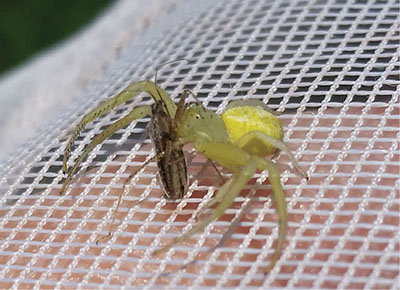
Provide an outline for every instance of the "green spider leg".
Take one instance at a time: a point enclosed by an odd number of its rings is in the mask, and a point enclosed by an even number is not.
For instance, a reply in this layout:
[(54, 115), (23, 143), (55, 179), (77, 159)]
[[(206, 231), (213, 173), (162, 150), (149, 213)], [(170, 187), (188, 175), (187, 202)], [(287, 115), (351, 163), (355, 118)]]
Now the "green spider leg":
[[(248, 211), (251, 202), (248, 202), (241, 210), (239, 214), (234, 219), (230, 224), (226, 232), (225, 232), (220, 240), (214, 247), (210, 247), (206, 252), (211, 253), (216, 250), (216, 249), (224, 246), (227, 240), (231, 237), (234, 230), (238, 225), (239, 224), (241, 219)], [(197, 264), (198, 260), (194, 259), (192, 259), (180, 267), (179, 271), (182, 271), (186, 269), (191, 265)], [(169, 276), (173, 274), (173, 272), (164, 272), (158, 275), (161, 277), (164, 277)], [(207, 204), (202, 207), (207, 208), (213, 207), (214, 203), (208, 203), (216, 199), (212, 198)], [(254, 196), (256, 192), (257, 191), (253, 189), (251, 194), (246, 197), (250, 199), (254, 198)], [(198, 212), (194, 218), (196, 221), (200, 213), (201, 214), (202, 214), (202, 210), (199, 214)], [(226, 182), (226, 180), (223, 181)]]
[[(176, 244), (179, 243), (192, 236), (192, 235), (201, 231), (210, 223), (215, 220), (219, 218), (225, 213), (226, 209), (230, 207), (234, 200), (252, 177), (256, 170), (256, 162), (254, 158), (251, 158), (247, 164), (239, 171), (235, 172), (231, 178), (223, 185), (216, 195), (219, 199), (219, 203), (215, 209), (213, 209), (212, 213), (200, 222), (196, 223), (193, 228), (184, 234), (176, 238), (163, 247), (153, 252), (153, 255), (158, 255), (166, 251), (172, 247)], [(228, 146), (231, 144), (227, 144)]]
[(175, 116), (176, 108), (175, 104), (164, 90), (157, 86), (154, 82), (150, 81), (133, 82), (121, 92), (115, 96), (105, 101), (98, 106), (83, 117), (80, 122), (76, 127), (65, 149), (63, 161), (63, 173), (69, 173), (67, 162), (68, 160), (75, 141), (79, 135), (81, 131), (85, 128), (87, 124), (111, 111), (113, 109), (123, 104), (133, 97), (137, 95), (142, 92), (147, 92), (155, 101), (162, 100), (165, 104), (167, 109), (170, 116)]
[(280, 172), (278, 168), (273, 161), (267, 160), (268, 179), (272, 188), (273, 197), (275, 202), (276, 210), (278, 215), (279, 225), (278, 237), (272, 259), (271, 258), (270, 263), (264, 272), (265, 275), (269, 273), (273, 268), (280, 257), (285, 239), (287, 230), (287, 208), (285, 196), (280, 179)]
[[(275, 163), (267, 159), (263, 159), (266, 163), (266, 168), (268, 171), (268, 178), (271, 186), (277, 214), (278, 214), (279, 226), (278, 237), (274, 253), (269, 265), (264, 272), (264, 274), (268, 274), (273, 268), (280, 257), (285, 239), (287, 228), (287, 207), (285, 198), (285, 194), (280, 181), (280, 172)], [(253, 139), (257, 139), (265, 143), (271, 144), (275, 147), (287, 154), (294, 167), (298, 173), (308, 180), (309, 178), (305, 171), (301, 168), (290, 150), (283, 141), (267, 135), (259, 131), (252, 131), (242, 136), (235, 144), (244, 149), (248, 142)]]
[(274, 267), (280, 256), (285, 238), (286, 234), (287, 215), (286, 202), (284, 192), (280, 182), (280, 174), (278, 169), (274, 163), (259, 156), (253, 155), (246, 151), (246, 145), (255, 139), (259, 140), (261, 144), (271, 144), (287, 154), (297, 171), (303, 176), (307, 178), (306, 174), (300, 167), (292, 154), (286, 145), (280, 140), (267, 135), (260, 131), (254, 131), (244, 134), (235, 144), (231, 143), (224, 130), (219, 117), (209, 111), (199, 107), (190, 107), (188, 111), (187, 119), (179, 132), (184, 142), (193, 142), (196, 149), (210, 159), (216, 161), (223, 166), (230, 169), (234, 172), (233, 176), (227, 181), (217, 193), (213, 200), (207, 203), (205, 208), (201, 212), (208, 209), (215, 204), (218, 203), (210, 215), (203, 220), (195, 224), (193, 228), (186, 233), (175, 239), (154, 253), (159, 254), (166, 251), (173, 246), (205, 228), (208, 224), (222, 216), (227, 208), (232, 204), (235, 198), (252, 177), (256, 170), (268, 170), (270, 183), (272, 188), (274, 198), (279, 219), (279, 227), (278, 240), (276, 244), (274, 254), (270, 263), (265, 272), (266, 274)]
[(272, 109), (266, 104), (262, 101), (258, 99), (248, 99), (244, 100), (236, 100), (232, 101), (226, 106), (225, 110), (228, 110), (232, 108), (245, 106), (260, 107), (267, 111), (268, 112), (274, 115), (282, 115), (282, 113), (280, 112), (278, 112)]
[[(213, 143), (209, 145), (203, 146), (204, 151), (203, 153), (211, 158), (210, 155), (214, 157), (218, 156), (218, 162), (228, 164), (231, 162), (235, 162), (238, 164), (246, 164), (252, 159), (254, 159), (258, 170), (268, 170), (269, 181), (271, 185), (277, 213), (279, 220), (279, 228), (278, 239), (276, 244), (274, 253), (269, 265), (265, 271), (265, 275), (272, 269), (280, 257), (285, 239), (287, 224), (287, 212), (285, 196), (280, 180), (280, 172), (276, 165), (272, 161), (256, 156), (252, 156), (242, 149), (233, 145)], [(238, 140), (240, 143), (235, 145), (244, 145), (248, 142), (241, 141), (244, 136), (244, 140), (248, 140), (250, 136), (271, 143), (270, 141), (274, 142), (273, 145), (285, 152), (291, 153), (283, 142), (261, 132), (255, 131), (248, 133)], [(215, 199), (218, 201), (225, 199), (229, 194), (222, 193), (218, 192)], [(224, 161), (221, 158), (223, 152), (230, 152), (229, 158), (233, 159), (229, 161), (226, 159), (228, 155), (225, 154)], [(239, 168), (236, 174), (243, 174)], [(209, 204), (213, 205), (214, 201), (210, 201)], [(297, 164), (296, 160), (293, 159), (294, 164)], [(297, 165), (298, 168), (302, 169)]]
[[(267, 160), (267, 164), (268, 174), (272, 190), (279, 221), (279, 229), (278, 238), (273, 255), (268, 266), (264, 271), (265, 275), (269, 273), (274, 267), (280, 257), (283, 247), (287, 230), (287, 209), (285, 197), (284, 192), (282, 186), (280, 182), (280, 172), (276, 165), (271, 161)], [(208, 252), (212, 252), (219, 247), (222, 247), (231, 234), (232, 234), (233, 230), (238, 223), (241, 217), (244, 213), (246, 209), (243, 209), (239, 216), (235, 219), (216, 246), (208, 250)], [(197, 263), (195, 259), (183, 265), (180, 270), (187, 268), (191, 264)], [(210, 203), (205, 206), (205, 208), (210, 208), (215, 203)], [(216, 193), (222, 195), (218, 198), (220, 201), (223, 197), (221, 192)], [(166, 276), (172, 273), (163, 273), (162, 276)], [(210, 201), (214, 201), (214, 199)]]
[[(246, 165), (236, 172), (233, 175), (222, 187), (217, 193), (214, 198), (216, 202), (209, 203), (202, 211), (209, 209), (214, 203), (218, 203), (217, 207), (213, 209), (211, 214), (201, 221), (196, 223), (193, 228), (184, 234), (176, 238), (161, 248), (153, 252), (154, 255), (158, 255), (168, 250), (175, 245), (189, 238), (194, 234), (203, 230), (207, 225), (223, 216), (226, 210), (231, 206), (235, 199), (248, 182), (253, 176), (257, 169), (257, 157), (251, 156)], [(285, 239), (287, 226), (287, 210), (285, 196), (280, 180), (280, 172), (276, 165), (271, 160), (265, 160), (266, 168), (268, 170), (268, 174), (279, 219), (279, 229), (278, 240), (275, 247), (274, 253), (269, 265), (264, 272), (266, 274), (273, 268), (280, 257)], [(229, 148), (231, 144), (224, 144)]]
[[(213, 206), (221, 201), (224, 197), (224, 196), (223, 192), (219, 191), (218, 191), (214, 197), (206, 202), (206, 203), (203, 207), (204, 209), (199, 211), (193, 218), (197, 220), (207, 209), (214, 207)], [(215, 167), (216, 171), (217, 169), (218, 174), (220, 174), (217, 168)], [(223, 178), (222, 176), (221, 174), (221, 178)], [(226, 183), (227, 181), (223, 182)], [(212, 163), (212, 160), (211, 161)]]
[(79, 166), (83, 161), (95, 147), (114, 134), (116, 131), (125, 127), (134, 121), (134, 120), (139, 119), (151, 114), (151, 106), (142, 106), (133, 109), (130, 113), (121, 119), (105, 128), (101, 133), (97, 134), (85, 148), (85, 149), (75, 162), (68, 172), (68, 175), (64, 182), (64, 183), (60, 191), (61, 195), (65, 190)]
[(244, 149), (247, 143), (253, 139), (257, 139), (263, 142), (263, 143), (267, 143), (271, 144), (275, 147), (284, 152), (289, 158), (294, 167), (299, 174), (308, 180), (309, 178), (305, 171), (301, 168), (294, 156), (290, 150), (284, 142), (276, 138), (270, 136), (260, 131), (254, 131), (244, 134), (238, 141), (237, 139), (236, 145), (239, 147)]

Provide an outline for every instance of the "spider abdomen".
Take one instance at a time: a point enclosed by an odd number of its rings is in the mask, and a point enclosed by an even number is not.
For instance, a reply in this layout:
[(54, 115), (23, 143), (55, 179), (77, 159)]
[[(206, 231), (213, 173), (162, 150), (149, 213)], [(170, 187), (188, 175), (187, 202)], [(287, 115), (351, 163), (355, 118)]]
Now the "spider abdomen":
[[(238, 107), (234, 107), (227, 110), (221, 115), (231, 139), (235, 143), (242, 137), (245, 135), (255, 131), (259, 131), (267, 135), (277, 139), (282, 140), (283, 136), (282, 124), (276, 116), (260, 107), (250, 106), (240, 106)], [(248, 138), (248, 143), (242, 148), (246, 151), (257, 156), (265, 156), (273, 153), (277, 149), (273, 145), (265, 142), (263, 142), (256, 138)]]

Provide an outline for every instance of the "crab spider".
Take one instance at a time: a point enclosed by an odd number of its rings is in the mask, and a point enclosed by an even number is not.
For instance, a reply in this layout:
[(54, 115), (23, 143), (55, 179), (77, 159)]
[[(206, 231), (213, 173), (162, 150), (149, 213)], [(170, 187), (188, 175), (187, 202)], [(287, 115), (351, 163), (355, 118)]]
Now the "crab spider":
[(264, 273), (268, 273), (275, 265), (281, 254), (286, 234), (287, 220), (287, 212), (285, 196), (280, 180), (280, 172), (275, 163), (265, 157), (273, 153), (278, 149), (287, 154), (295, 168), (303, 177), (307, 178), (306, 174), (300, 167), (291, 152), (282, 140), (283, 134), (281, 123), (265, 106), (261, 101), (242, 101), (230, 104), (221, 116), (197, 103), (186, 106), (185, 101), (187, 91), (182, 94), (178, 107), (174, 103), (167, 93), (151, 81), (144, 81), (130, 84), (124, 91), (103, 103), (83, 117), (74, 132), (65, 149), (63, 169), (69, 173), (60, 191), (64, 191), (81, 163), (95, 146), (101, 143), (115, 132), (135, 120), (151, 114), (152, 108), (148, 105), (134, 108), (128, 115), (109, 126), (101, 133), (95, 136), (75, 162), (72, 168), (68, 170), (67, 162), (71, 149), (76, 138), (87, 123), (108, 112), (143, 91), (147, 92), (156, 102), (163, 102), (166, 111), (173, 120), (173, 150), (181, 150), (185, 144), (192, 143), (195, 149), (211, 160), (231, 170), (233, 174), (218, 191), (215, 196), (204, 208), (202, 212), (213, 207), (211, 214), (196, 223), (189, 231), (174, 239), (163, 247), (153, 252), (154, 255), (161, 254), (180, 242), (203, 230), (207, 225), (221, 217), (234, 201), (238, 195), (257, 171), (267, 170), (279, 219), (279, 233), (273, 256)]

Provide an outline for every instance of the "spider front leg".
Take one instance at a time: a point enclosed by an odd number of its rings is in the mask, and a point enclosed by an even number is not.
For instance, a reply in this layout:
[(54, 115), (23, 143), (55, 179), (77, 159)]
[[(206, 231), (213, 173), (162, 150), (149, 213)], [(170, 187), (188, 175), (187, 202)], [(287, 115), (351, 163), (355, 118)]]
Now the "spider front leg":
[(81, 131), (85, 128), (87, 124), (109, 112), (113, 109), (127, 102), (128, 100), (142, 92), (147, 92), (155, 101), (162, 100), (165, 104), (167, 109), (170, 116), (175, 116), (176, 107), (174, 103), (165, 91), (159, 87), (153, 82), (149, 81), (142, 81), (140, 82), (135, 82), (126, 87), (124, 90), (115, 96), (105, 101), (98, 106), (83, 117), (80, 122), (76, 127), (69, 141), (66, 146), (64, 153), (63, 162), (63, 173), (69, 173), (67, 165), (68, 160), (75, 141), (79, 135)]
[(74, 164), (68, 172), (68, 175), (64, 182), (62, 187), (60, 191), (60, 195), (64, 192), (72, 178), (79, 166), (83, 161), (95, 147), (111, 136), (117, 131), (125, 127), (134, 121), (134, 120), (139, 119), (151, 114), (151, 106), (142, 106), (133, 109), (128, 115), (105, 128), (104, 131), (95, 136), (87, 146), (80, 156), (77, 159)]

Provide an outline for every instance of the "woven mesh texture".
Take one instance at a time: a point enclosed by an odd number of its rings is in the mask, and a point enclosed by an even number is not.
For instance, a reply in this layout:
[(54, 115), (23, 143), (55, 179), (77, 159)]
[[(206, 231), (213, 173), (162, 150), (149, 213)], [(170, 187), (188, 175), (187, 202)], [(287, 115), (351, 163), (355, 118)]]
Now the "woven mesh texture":
[[(81, 101), (43, 130), (40, 136), (19, 150), (2, 169), (0, 184), (1, 195), (0, 222), (0, 288), (83, 288), (156, 287), (179, 288), (225, 287), (371, 289), (399, 289), (399, 282), (399, 98), (399, 1), (360, 0), (274, 1), (186, 1), (166, 19), (157, 24), (128, 47), (101, 80), (82, 96)], [(282, 257), (269, 275), (264, 276), (263, 271), (272, 255), (278, 232), (277, 218), (265, 172), (258, 173), (220, 220), (213, 222), (201, 233), (173, 248), (164, 255), (153, 257), (151, 252), (188, 229), (196, 222), (196, 213), (217, 191), (221, 182), (211, 165), (199, 154), (188, 157), (191, 185), (187, 196), (178, 202), (163, 200), (154, 161), (132, 180), (119, 208), (112, 237), (95, 243), (109, 231), (113, 211), (124, 182), (151, 154), (152, 148), (146, 132), (148, 118), (142, 119), (119, 131), (93, 151), (64, 195), (58, 195), (63, 177), (61, 170), (63, 149), (73, 129), (85, 113), (133, 81), (153, 79), (156, 65), (180, 58), (188, 60), (164, 66), (158, 71), (158, 82), (174, 99), (186, 88), (195, 91), (204, 105), (220, 113), (232, 99), (258, 98), (284, 114), (280, 116), (285, 132), (284, 139), (310, 177), (308, 181), (301, 178), (290, 169), (284, 153), (275, 158), (282, 170), (282, 179), (288, 206), (288, 232)], [(143, 94), (89, 125), (78, 139), (71, 158), (75, 159), (94, 135), (124, 115), (134, 106), (152, 102)], [(207, 250), (217, 245), (222, 237), (226, 243), (214, 251)], [(231, 236), (223, 236), (229, 228)], [(222, 169), (224, 176), (230, 173)]]

